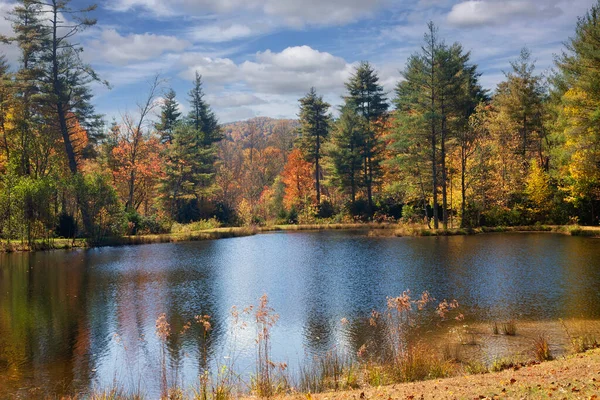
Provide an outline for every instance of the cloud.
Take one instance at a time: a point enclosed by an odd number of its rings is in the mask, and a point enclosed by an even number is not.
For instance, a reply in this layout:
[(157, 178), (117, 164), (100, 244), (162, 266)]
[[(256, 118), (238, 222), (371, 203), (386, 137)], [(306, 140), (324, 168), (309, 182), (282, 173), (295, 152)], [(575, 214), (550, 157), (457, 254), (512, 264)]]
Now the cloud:
[(255, 106), (265, 104), (267, 103), (267, 101), (251, 93), (243, 92), (232, 92), (224, 95), (216, 95), (212, 94), (207, 96), (207, 102), (212, 106), (218, 108), (234, 108), (248, 106)]
[(89, 44), (91, 57), (95, 62), (122, 65), (127, 65), (133, 63), (155, 59), (165, 53), (178, 53), (186, 49), (191, 43), (177, 38), (173, 36), (159, 35), (151, 33), (137, 34), (131, 34), (123, 36), (114, 29), (106, 29), (101, 32), (99, 39), (91, 40)]
[(505, 1), (493, 0), (467, 0), (454, 5), (448, 15), (447, 19), (449, 23), (456, 26), (467, 27), (502, 24), (513, 18), (533, 17), (542, 18), (553, 18), (562, 14), (562, 10), (556, 6), (556, 1), (553, 0), (542, 2), (535, 0), (509, 0)]
[(236, 83), (246, 86), (260, 93), (279, 94), (298, 94), (307, 92), (312, 86), (324, 92), (338, 91), (344, 87), (344, 83), (352, 72), (353, 66), (342, 58), (334, 56), (329, 53), (316, 50), (308, 46), (289, 47), (278, 53), (267, 50), (255, 54), (255, 61), (247, 61), (237, 64), (227, 58), (210, 58), (198, 53), (188, 53), (183, 55), (181, 61), (187, 67), (180, 75), (187, 80), (192, 80), (197, 70), (206, 82), (221, 85)]
[(326, 25), (338, 25), (343, 24), (367, 17), (380, 8), (388, 0), (306, 0), (302, 1), (294, 0), (174, 0), (167, 2), (163, 0), (113, 0), (109, 2), (108, 7), (114, 10), (123, 12), (138, 9), (143, 9), (155, 15), (169, 17), (182, 15), (214, 13), (221, 14), (244, 12), (252, 12), (280, 18), (288, 25), (297, 26), (303, 26), (307, 24)]
[(209, 25), (201, 26), (191, 29), (189, 35), (195, 42), (203, 42), (218, 43), (241, 39), (256, 35), (260, 30), (259, 28), (237, 23), (229, 23), (231, 24), (213, 25)]
[(184, 53), (181, 58), (181, 63), (187, 67), (180, 75), (187, 80), (193, 80), (196, 72), (202, 75), (204, 81), (220, 85), (233, 82), (239, 79), (239, 68), (230, 58), (214, 58), (205, 56), (201, 53)]

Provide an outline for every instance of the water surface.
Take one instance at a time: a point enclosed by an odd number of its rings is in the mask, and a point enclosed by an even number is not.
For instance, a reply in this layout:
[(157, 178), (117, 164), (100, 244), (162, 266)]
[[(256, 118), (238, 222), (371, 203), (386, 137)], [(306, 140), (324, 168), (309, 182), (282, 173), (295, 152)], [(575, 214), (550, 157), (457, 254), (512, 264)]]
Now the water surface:
[[(372, 309), (382, 309), (387, 298), (410, 288), (414, 294), (427, 290), (438, 299), (459, 299), (463, 313), (472, 321), (516, 319), (520, 321), (556, 321), (560, 318), (600, 319), (600, 247), (597, 240), (549, 234), (502, 234), (423, 238), (371, 238), (357, 231), (271, 233), (249, 237), (212, 241), (40, 253), (0, 254), (0, 393), (12, 393), (24, 397), (34, 394), (82, 391), (109, 386), (116, 381), (129, 390), (142, 386), (147, 394), (157, 393), (160, 364), (160, 343), (154, 332), (157, 316), (165, 312), (174, 332), (168, 341), (169, 365), (178, 371), (176, 379), (186, 386), (193, 385), (203, 364), (219, 365), (234, 360), (242, 376), (250, 375), (255, 357), (254, 328), (237, 329), (230, 314), (231, 307), (255, 304), (265, 292), (280, 318), (273, 331), (273, 360), (287, 362), (293, 369), (312, 355), (343, 347), (352, 353), (362, 345), (361, 324), (340, 325), (342, 317), (354, 322), (365, 318)], [(213, 330), (206, 344), (197, 325), (181, 336), (178, 332), (199, 313), (212, 316)]]

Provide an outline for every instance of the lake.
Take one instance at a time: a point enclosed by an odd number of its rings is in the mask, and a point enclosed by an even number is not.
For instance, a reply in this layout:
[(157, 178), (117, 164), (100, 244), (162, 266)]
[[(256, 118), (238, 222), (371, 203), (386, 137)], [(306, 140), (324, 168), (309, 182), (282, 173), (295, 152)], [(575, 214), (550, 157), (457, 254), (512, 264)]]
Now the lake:
[[(203, 365), (231, 364), (248, 381), (256, 359), (256, 330), (249, 316), (246, 329), (231, 316), (231, 306), (242, 308), (255, 303), (265, 293), (279, 318), (272, 331), (272, 360), (287, 363), (292, 372), (313, 356), (338, 348), (354, 355), (362, 343), (364, 323), (342, 324), (340, 320), (364, 321), (373, 309), (385, 308), (386, 296), (396, 296), (409, 289), (416, 295), (427, 289), (437, 300), (457, 299), (468, 323), (481, 328), (491, 321), (515, 320), (524, 327), (556, 329), (559, 319), (600, 321), (600, 247), (595, 239), (536, 233), (491, 234), (471, 236), (403, 238), (370, 237), (359, 231), (266, 233), (249, 237), (211, 241), (39, 253), (0, 254), (0, 393), (28, 396), (44, 393), (71, 393), (104, 388), (116, 382), (129, 391), (141, 387), (147, 395), (158, 393), (161, 343), (155, 333), (158, 315), (165, 313), (173, 331), (167, 344), (170, 378), (187, 387), (193, 386)], [(205, 342), (194, 319), (195, 315), (211, 315), (212, 331)], [(448, 327), (431, 326), (430, 335), (442, 334)], [(182, 333), (186, 322), (193, 321), (191, 329)]]

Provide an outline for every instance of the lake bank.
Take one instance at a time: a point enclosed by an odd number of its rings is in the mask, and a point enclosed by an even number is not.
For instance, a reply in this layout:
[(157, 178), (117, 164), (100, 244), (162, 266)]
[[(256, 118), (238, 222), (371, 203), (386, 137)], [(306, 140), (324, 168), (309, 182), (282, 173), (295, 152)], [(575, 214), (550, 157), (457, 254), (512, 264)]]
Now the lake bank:
[(545, 399), (554, 397), (572, 399), (595, 399), (600, 391), (600, 350), (596, 349), (581, 354), (577, 354), (556, 360), (509, 369), (499, 372), (460, 376), (448, 378), (360, 389), (349, 391), (331, 392), (311, 395), (301, 394), (276, 397), (280, 400), (302, 400), (311, 399), (315, 400), (378, 399), (476, 399), (516, 398)]
[(59, 238), (43, 239), (36, 239), (29, 244), (25, 241), (16, 240), (0, 242), (0, 253), (78, 249), (83, 248), (106, 247), (166, 243), (190, 242), (251, 236), (259, 233), (330, 230), (349, 230), (366, 231), (368, 237), (419, 237), (475, 235), (489, 233), (543, 232), (595, 238), (600, 238), (600, 227), (586, 227), (574, 225), (542, 225), (507, 227), (454, 228), (444, 229), (432, 229), (422, 225), (410, 225), (391, 223), (360, 223), (344, 224), (333, 224), (279, 225), (240, 227), (227, 227), (179, 233), (144, 235), (137, 235), (107, 238), (96, 241), (84, 238), (70, 239)]

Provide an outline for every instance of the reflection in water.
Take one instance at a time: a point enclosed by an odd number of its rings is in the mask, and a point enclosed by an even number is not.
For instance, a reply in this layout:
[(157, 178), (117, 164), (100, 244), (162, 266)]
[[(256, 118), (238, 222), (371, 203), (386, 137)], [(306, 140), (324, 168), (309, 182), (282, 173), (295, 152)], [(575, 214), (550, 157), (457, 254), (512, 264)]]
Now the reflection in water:
[[(234, 356), (240, 373), (252, 373), (255, 356), (253, 329), (238, 333), (233, 344), (230, 307), (253, 305), (264, 292), (281, 318), (273, 331), (273, 360), (286, 362), (293, 368), (308, 357), (337, 348), (353, 353), (368, 340), (365, 318), (373, 308), (381, 309), (388, 297), (410, 288), (415, 295), (428, 289), (438, 300), (458, 298), (470, 322), (507, 319), (555, 321), (560, 318), (600, 319), (600, 251), (595, 240), (546, 234), (513, 234), (428, 238), (370, 238), (356, 232), (318, 232), (310, 233), (277, 233), (219, 241), (98, 249), (82, 251), (0, 255), (0, 391), (31, 393), (83, 391), (112, 385), (115, 379), (130, 391), (142, 386), (147, 394), (158, 391), (159, 341), (155, 334), (155, 321), (160, 313), (166, 313), (173, 332), (167, 343), (171, 369), (178, 372), (176, 379), (186, 387), (193, 385), (205, 365), (223, 365), (226, 356)], [(202, 329), (192, 321), (196, 315), (211, 315), (212, 329), (205, 344)], [(193, 322), (188, 331), (180, 333), (188, 320)], [(343, 328), (340, 323), (342, 317), (351, 321)]]

